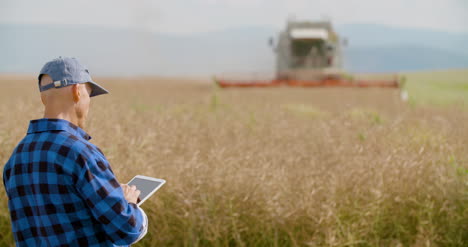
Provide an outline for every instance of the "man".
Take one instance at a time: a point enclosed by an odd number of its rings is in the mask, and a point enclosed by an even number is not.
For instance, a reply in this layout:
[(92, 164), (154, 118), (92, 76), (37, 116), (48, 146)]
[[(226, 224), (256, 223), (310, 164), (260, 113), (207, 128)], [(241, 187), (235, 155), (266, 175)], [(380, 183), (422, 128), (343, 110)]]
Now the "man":
[(96, 146), (88, 141), (92, 138), (83, 130), (88, 113), (91, 97), (109, 92), (93, 81), (87, 69), (76, 58), (61, 57), (45, 64), (38, 77), (41, 100), (45, 107), (44, 118), (31, 121), (25, 138), (18, 144), (4, 168), (3, 181), (8, 197), (8, 204), (16, 246), (101, 246), (130, 245), (141, 239), (147, 232), (147, 216), (136, 204), (140, 192), (134, 187), (119, 184), (104, 155)]

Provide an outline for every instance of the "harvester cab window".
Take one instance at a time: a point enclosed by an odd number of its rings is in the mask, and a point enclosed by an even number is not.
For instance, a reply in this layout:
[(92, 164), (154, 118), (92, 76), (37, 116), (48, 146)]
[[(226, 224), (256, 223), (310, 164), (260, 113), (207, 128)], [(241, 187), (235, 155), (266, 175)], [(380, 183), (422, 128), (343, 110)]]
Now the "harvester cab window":
[(324, 41), (320, 39), (296, 39), (292, 41), (291, 48), (293, 57), (292, 62), (293, 60), (292, 68), (317, 68), (325, 66), (324, 58), (326, 57), (327, 47)]
[(309, 55), (311, 51), (315, 51), (319, 52), (319, 55), (323, 50), (324, 42), (323, 40), (305, 39), (298, 39), (292, 41), (292, 52), (294, 56), (300, 57), (304, 57)]

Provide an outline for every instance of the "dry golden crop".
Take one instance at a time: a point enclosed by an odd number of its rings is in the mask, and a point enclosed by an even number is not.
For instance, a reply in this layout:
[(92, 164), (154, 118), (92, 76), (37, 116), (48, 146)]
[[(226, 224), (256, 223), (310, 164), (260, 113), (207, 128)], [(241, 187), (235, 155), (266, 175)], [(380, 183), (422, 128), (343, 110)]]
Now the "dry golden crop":
[[(184, 80), (144, 79), (103, 79), (102, 83), (112, 94), (93, 99), (87, 130), (108, 158), (120, 182), (127, 182), (135, 173), (167, 179), (167, 184), (143, 206), (150, 219), (150, 232), (138, 246), (468, 246), (468, 110), (456, 105), (438, 107), (410, 105), (400, 102), (396, 90), (378, 89), (297, 89), (288, 88), (219, 90), (210, 84)], [(24, 136), (29, 120), (42, 117), (42, 110), (34, 78), (7, 77), (0, 80), (0, 164), (4, 164), (18, 141)], [(2, 186), (0, 197), (0, 245), (12, 245), (12, 240), (4, 190)]]

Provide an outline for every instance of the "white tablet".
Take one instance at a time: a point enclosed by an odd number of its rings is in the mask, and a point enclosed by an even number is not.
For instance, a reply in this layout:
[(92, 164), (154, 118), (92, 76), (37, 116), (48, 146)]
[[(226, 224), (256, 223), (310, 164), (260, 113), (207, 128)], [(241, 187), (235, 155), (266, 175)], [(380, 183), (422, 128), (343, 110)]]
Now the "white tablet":
[(165, 180), (139, 175), (137, 175), (126, 184), (131, 185), (135, 185), (137, 189), (141, 191), (137, 205), (139, 205), (139, 206), (152, 195), (166, 182)]

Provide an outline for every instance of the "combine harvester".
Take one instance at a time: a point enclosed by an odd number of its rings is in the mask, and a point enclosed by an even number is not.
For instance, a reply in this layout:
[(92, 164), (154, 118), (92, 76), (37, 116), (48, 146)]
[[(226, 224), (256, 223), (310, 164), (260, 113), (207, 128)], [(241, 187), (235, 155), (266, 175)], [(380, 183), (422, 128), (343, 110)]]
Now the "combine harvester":
[(306, 22), (288, 21), (286, 29), (279, 34), (278, 42), (276, 46), (271, 38), (269, 46), (273, 46), (277, 58), (276, 79), (232, 79), (215, 77), (215, 81), (221, 88), (242, 87), (276, 87), (280, 86), (301, 87), (365, 87), (400, 88), (400, 80), (398, 75), (373, 76), (355, 75), (349, 75), (342, 70), (342, 45), (346, 45), (346, 41), (341, 39), (333, 29), (332, 25), (329, 21), (311, 22)]

